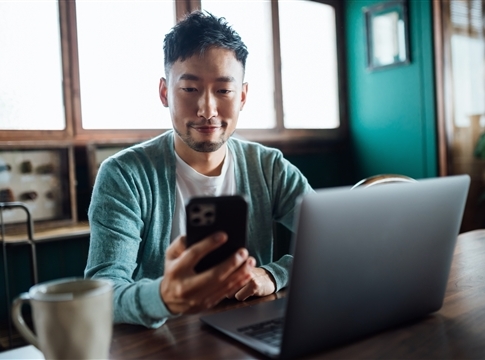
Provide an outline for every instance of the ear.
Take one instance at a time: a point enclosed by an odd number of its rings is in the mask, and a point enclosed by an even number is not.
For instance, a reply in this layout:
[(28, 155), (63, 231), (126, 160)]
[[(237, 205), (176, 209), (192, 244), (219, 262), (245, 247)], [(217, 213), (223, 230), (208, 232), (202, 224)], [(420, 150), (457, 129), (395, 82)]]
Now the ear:
[(247, 83), (243, 83), (242, 87), (241, 98), (240, 111), (242, 111), (244, 106), (246, 102), (247, 95), (248, 89), (248, 83), (246, 82)]
[(164, 107), (168, 107), (168, 86), (167, 81), (166, 79), (162, 77), (160, 80), (159, 89), (159, 94), (161, 101), (164, 106)]

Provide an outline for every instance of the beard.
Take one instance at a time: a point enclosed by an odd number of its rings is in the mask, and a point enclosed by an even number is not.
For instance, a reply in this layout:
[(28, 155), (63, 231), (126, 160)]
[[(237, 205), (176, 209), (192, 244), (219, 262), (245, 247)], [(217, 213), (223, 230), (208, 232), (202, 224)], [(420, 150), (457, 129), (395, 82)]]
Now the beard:
[(200, 152), (214, 152), (221, 148), (227, 141), (227, 139), (233, 134), (229, 134), (227, 137), (225, 131), (223, 131), (220, 137), (217, 141), (198, 141), (194, 140), (191, 134), (190, 127), (184, 135), (174, 127), (175, 132), (183, 141), (186, 144), (195, 151)]

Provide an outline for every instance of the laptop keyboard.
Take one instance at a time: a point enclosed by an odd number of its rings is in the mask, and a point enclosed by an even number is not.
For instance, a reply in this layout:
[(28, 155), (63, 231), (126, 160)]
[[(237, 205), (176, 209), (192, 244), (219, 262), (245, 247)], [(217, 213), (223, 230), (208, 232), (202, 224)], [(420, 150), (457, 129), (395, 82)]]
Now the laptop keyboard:
[(283, 332), (283, 322), (284, 318), (282, 317), (263, 322), (254, 324), (237, 329), (237, 331), (242, 333), (246, 335), (257, 339), (270, 345), (279, 347), (281, 344)]

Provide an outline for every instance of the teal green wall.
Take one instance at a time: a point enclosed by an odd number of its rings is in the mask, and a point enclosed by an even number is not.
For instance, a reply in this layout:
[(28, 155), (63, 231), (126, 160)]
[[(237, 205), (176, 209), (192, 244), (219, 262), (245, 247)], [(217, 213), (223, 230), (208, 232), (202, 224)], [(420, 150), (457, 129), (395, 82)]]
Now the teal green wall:
[(431, 0), (409, 0), (409, 23), (411, 64), (403, 66), (371, 72), (366, 69), (365, 29), (363, 8), (384, 1), (366, 0), (345, 0), (345, 21), (349, 107), (350, 134), (356, 165), (356, 172), (360, 178), (383, 173), (398, 173), (417, 178), (437, 176), (437, 149), (435, 109), (432, 16)]
[(347, 143), (345, 143), (321, 153), (290, 155), (285, 154), (285, 158), (298, 167), (308, 180), (311, 186), (316, 189), (323, 188), (341, 186), (354, 184), (356, 180), (354, 172), (354, 166), (351, 152)]

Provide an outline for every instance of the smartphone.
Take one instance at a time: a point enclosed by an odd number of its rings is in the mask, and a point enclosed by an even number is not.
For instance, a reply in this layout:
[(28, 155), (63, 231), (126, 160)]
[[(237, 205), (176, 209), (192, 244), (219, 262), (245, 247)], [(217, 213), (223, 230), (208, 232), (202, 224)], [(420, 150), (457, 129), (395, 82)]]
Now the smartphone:
[(196, 272), (202, 272), (220, 263), (226, 259), (240, 248), (246, 247), (247, 235), (248, 205), (244, 197), (239, 195), (232, 195), (228, 196), (206, 197), (197, 197), (191, 198), (186, 206), (186, 241), (188, 247), (219, 231), (225, 232), (228, 236), (228, 240), (221, 246), (205, 256), (194, 268)]

